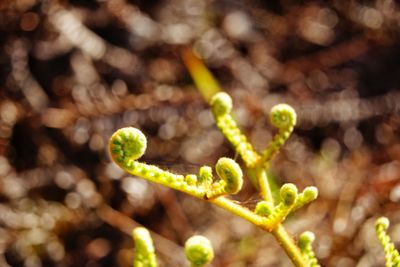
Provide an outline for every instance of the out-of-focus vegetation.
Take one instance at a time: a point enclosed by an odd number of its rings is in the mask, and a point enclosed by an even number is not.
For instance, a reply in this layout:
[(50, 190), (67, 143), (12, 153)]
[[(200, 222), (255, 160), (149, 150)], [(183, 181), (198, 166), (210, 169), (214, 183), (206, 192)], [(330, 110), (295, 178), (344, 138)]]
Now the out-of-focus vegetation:
[[(237, 1), (233, 0), (105, 1), (60, 1), (6, 0), (0, 2), (0, 199), (0, 265), (17, 267), (62, 266), (130, 266), (133, 258), (130, 231), (140, 224), (152, 230), (160, 266), (184, 266), (183, 243), (193, 233), (200, 233), (210, 238), (216, 251), (213, 266), (290, 266), (290, 262), (270, 235), (264, 234), (248, 223), (208, 204), (126, 174), (111, 163), (106, 151), (107, 140), (115, 130), (124, 126), (134, 126), (143, 130), (149, 141), (144, 160), (180, 172), (196, 171), (201, 164), (214, 165), (220, 156), (236, 156), (217, 129), (208, 106), (194, 86), (180, 58), (184, 47), (192, 46), (212, 70), (222, 87), (234, 97), (236, 119), (256, 148), (263, 151), (275, 131), (268, 121), (268, 112), (274, 104), (285, 102), (293, 106), (298, 113), (298, 123), (293, 135), (273, 163), (273, 170), (278, 182), (292, 182), (301, 187), (313, 184), (319, 188), (319, 199), (287, 220), (286, 225), (290, 232), (298, 234), (308, 229), (315, 233), (314, 249), (323, 266), (384, 266), (384, 255), (374, 232), (374, 220), (381, 215), (389, 216), (392, 226), (389, 232), (394, 242), (399, 242), (400, 205), (400, 5), (394, 0), (359, 1)], [(239, 198), (252, 206), (257, 195), (250, 184), (246, 184)]]

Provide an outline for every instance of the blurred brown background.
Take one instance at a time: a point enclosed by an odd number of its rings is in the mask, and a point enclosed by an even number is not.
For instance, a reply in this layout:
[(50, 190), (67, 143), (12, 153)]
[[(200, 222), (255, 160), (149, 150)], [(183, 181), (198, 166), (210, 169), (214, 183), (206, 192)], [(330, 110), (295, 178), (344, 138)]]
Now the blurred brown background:
[[(299, 119), (294, 133), (273, 163), (272, 170), (279, 183), (294, 182), (300, 189), (315, 184), (321, 192), (317, 200), (286, 220), (287, 229), (295, 235), (309, 229), (316, 234), (315, 251), (323, 266), (384, 266), (383, 252), (374, 233), (374, 222), (378, 215), (387, 215), (392, 222), (390, 233), (394, 241), (400, 241), (400, 134), (400, 4), (392, 0), (359, 1), (231, 0), (152, 0), (68, 1), (2, 0), (0, 8), (0, 266), (52, 267), (83, 266), (131, 266), (134, 248), (129, 232), (139, 223), (153, 230), (160, 266), (185, 266), (182, 250), (183, 241), (195, 232), (209, 236), (217, 254), (212, 266), (292, 266), (272, 237), (246, 222), (206, 203), (126, 174), (110, 162), (107, 152), (108, 137), (118, 128), (130, 125), (140, 128), (148, 138), (148, 149), (142, 160), (181, 173), (196, 172), (202, 164), (214, 165), (220, 156), (236, 156), (216, 127), (207, 105), (196, 90), (180, 58), (183, 46), (192, 46), (203, 58), (223, 87), (233, 97), (236, 117), (243, 130), (258, 150), (265, 148), (275, 131), (268, 121), (269, 110), (275, 103), (286, 102), (296, 109)], [(251, 208), (258, 195), (247, 183), (238, 198)]]

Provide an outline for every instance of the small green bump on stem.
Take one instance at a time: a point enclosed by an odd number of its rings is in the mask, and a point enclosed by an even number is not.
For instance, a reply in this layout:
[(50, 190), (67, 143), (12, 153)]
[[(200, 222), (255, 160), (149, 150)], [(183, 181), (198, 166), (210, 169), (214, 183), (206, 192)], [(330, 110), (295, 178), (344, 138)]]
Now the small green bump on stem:
[(203, 266), (208, 263), (212, 261), (214, 254), (213, 248), (210, 241), (206, 237), (199, 235), (195, 235), (188, 239), (185, 243), (185, 254), (187, 258), (191, 264), (192, 267), (198, 267)]
[(281, 187), (280, 192), (281, 199), (285, 206), (292, 206), (295, 202), (297, 198), (298, 190), (296, 186), (295, 185), (291, 183), (286, 183), (288, 184), (285, 184)]
[(274, 207), (272, 203), (268, 201), (261, 201), (259, 202), (258, 202), (255, 208), (254, 212), (259, 215), (262, 216), (267, 217), (273, 213)]
[(225, 115), (230, 113), (232, 109), (232, 100), (230, 96), (227, 93), (223, 92), (219, 92), (213, 96), (210, 103), (211, 105), (213, 114), (217, 117), (220, 116)]
[(187, 184), (191, 186), (196, 185), (197, 181), (197, 176), (193, 174), (189, 174), (185, 176), (185, 180)]
[(202, 166), (199, 171), (199, 175), (198, 180), (199, 185), (203, 185), (207, 187), (209, 187), (212, 183), (213, 179), (212, 168), (208, 166)]
[(317, 188), (313, 186), (309, 186), (304, 189), (302, 193), (299, 194), (292, 210), (292, 211), (296, 210), (309, 203), (316, 199), (318, 196), (318, 190)]
[(314, 233), (310, 231), (305, 231), (307, 232), (303, 232), (299, 237), (299, 241), (298, 243), (301, 250), (303, 250), (305, 249), (314, 242), (315, 238), (315, 234)]
[(133, 266), (136, 267), (157, 267), (155, 252), (152, 240), (149, 232), (146, 228), (142, 227), (138, 227), (133, 230), (132, 235), (135, 243), (135, 247), (136, 247)]
[(321, 265), (319, 265), (314, 253), (312, 249), (312, 244), (315, 240), (315, 236), (313, 232), (307, 231), (300, 235), (298, 244), (300, 249), (302, 253), (306, 259), (310, 267), (318, 267)]
[(389, 236), (386, 232), (388, 228), (390, 223), (387, 217), (381, 217), (376, 220), (375, 228), (377, 236), (383, 247), (385, 255), (385, 266), (388, 267), (396, 267), (400, 266), (400, 255), (394, 244), (391, 240)]

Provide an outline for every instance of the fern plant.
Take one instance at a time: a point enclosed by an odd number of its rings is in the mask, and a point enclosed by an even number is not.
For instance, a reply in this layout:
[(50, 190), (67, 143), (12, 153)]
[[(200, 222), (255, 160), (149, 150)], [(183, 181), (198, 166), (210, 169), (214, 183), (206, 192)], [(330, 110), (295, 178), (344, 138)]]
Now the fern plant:
[[(204, 166), (200, 168), (198, 174), (176, 174), (137, 160), (145, 153), (147, 142), (146, 138), (140, 130), (132, 127), (128, 127), (117, 130), (110, 139), (109, 144), (110, 155), (116, 164), (126, 171), (134, 175), (185, 193), (218, 206), (246, 220), (265, 231), (272, 234), (286, 253), (294, 265), (300, 267), (316, 267), (320, 266), (311, 246), (316, 236), (312, 232), (307, 231), (300, 235), (297, 242), (286, 230), (282, 224), (288, 215), (293, 212), (316, 199), (318, 195), (318, 189), (313, 186), (306, 187), (301, 193), (294, 184), (288, 183), (281, 186), (279, 190), (280, 200), (274, 199), (268, 177), (271, 160), (279, 151), (291, 134), (296, 123), (296, 112), (292, 107), (286, 104), (278, 104), (271, 109), (269, 122), (279, 130), (266, 149), (261, 152), (256, 151), (238, 126), (232, 115), (233, 104), (230, 96), (221, 90), (218, 84), (212, 75), (200, 60), (190, 50), (184, 49), (183, 54), (183, 59), (199, 90), (205, 99), (210, 105), (217, 126), (241, 158), (251, 181), (259, 191), (262, 200), (257, 203), (254, 210), (250, 210), (237, 201), (233, 201), (229, 196), (239, 192), (243, 184), (243, 169), (234, 159), (224, 157), (219, 159), (215, 166), (215, 171), (219, 179), (215, 179), (211, 166)], [(210, 242), (202, 236), (195, 236), (185, 244), (185, 253), (192, 266), (202, 266), (213, 259), (213, 253)], [(134, 238), (137, 245), (137, 252), (134, 263), (134, 267), (155, 267), (156, 263), (151, 240), (147, 230), (142, 227), (134, 231)], [(389, 222), (387, 218), (382, 217), (376, 221), (376, 233), (384, 248), (386, 260), (386, 267), (400, 267), (400, 257), (398, 252), (386, 232)], [(141, 252), (144, 244), (149, 246)], [(137, 237), (143, 236), (143, 240)]]
[(388, 228), (390, 223), (387, 217), (381, 217), (376, 220), (375, 226), (376, 234), (383, 247), (385, 255), (385, 262), (386, 262), (385, 266), (388, 267), (399, 267), (400, 265), (400, 256), (399, 252), (395, 247), (389, 236), (386, 232)]
[(289, 105), (281, 104), (273, 107), (270, 115), (271, 121), (279, 130), (266, 150), (261, 153), (256, 151), (241, 132), (231, 115), (232, 99), (227, 93), (221, 92), (213, 96), (211, 100), (211, 108), (218, 127), (242, 158), (246, 168), (255, 174), (257, 185), (263, 200), (259, 202), (253, 211), (230, 199), (229, 196), (239, 192), (243, 183), (243, 172), (239, 164), (232, 159), (224, 157), (219, 159), (215, 166), (215, 171), (219, 179), (215, 179), (210, 165), (201, 167), (198, 174), (176, 174), (162, 169), (153, 165), (149, 165), (138, 160), (145, 152), (147, 143), (146, 138), (140, 130), (132, 127), (126, 127), (115, 132), (110, 139), (109, 148), (113, 160), (126, 171), (134, 175), (172, 188), (209, 202), (245, 219), (264, 230), (274, 235), (295, 266), (316, 266), (316, 260), (310, 252), (310, 246), (306, 246), (302, 251), (291, 236), (281, 224), (290, 213), (315, 199), (318, 193), (318, 189), (312, 186), (305, 188), (300, 194), (295, 184), (284, 184), (280, 189), (280, 202), (275, 204), (268, 180), (269, 161), (279, 150), (292, 131), (296, 121), (296, 113)]

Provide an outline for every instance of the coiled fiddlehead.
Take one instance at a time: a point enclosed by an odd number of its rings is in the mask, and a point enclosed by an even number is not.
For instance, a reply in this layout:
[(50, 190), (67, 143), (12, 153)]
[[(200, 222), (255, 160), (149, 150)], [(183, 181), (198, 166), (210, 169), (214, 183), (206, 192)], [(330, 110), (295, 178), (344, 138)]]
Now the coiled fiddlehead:
[(266, 162), (270, 161), (272, 157), (276, 154), (288, 138), (292, 132), (296, 123), (297, 116), (295, 110), (290, 106), (286, 104), (279, 104), (272, 107), (270, 114), (270, 120), (273, 125), (279, 129), (279, 132), (275, 135), (273, 139), (269, 145), (264, 151), (262, 157), (262, 162)]
[(111, 137), (109, 147), (111, 155), (115, 162), (123, 168), (126, 166), (130, 165), (131, 162), (139, 158), (144, 154), (147, 147), (147, 140), (141, 131), (132, 127), (128, 127), (117, 130)]
[(126, 127), (115, 132), (110, 139), (109, 149), (112, 159), (123, 169), (132, 174), (143, 178), (153, 182), (159, 183), (174, 189), (181, 191), (199, 198), (208, 199), (213, 199), (225, 195), (235, 194), (241, 189), (243, 182), (243, 174), (241, 168), (234, 160), (227, 158), (223, 158), (219, 159), (216, 165), (216, 171), (221, 180), (213, 182), (212, 172), (211, 168), (207, 166), (203, 166), (200, 170), (199, 176), (193, 174), (189, 174), (185, 176), (162, 170), (156, 166), (135, 161), (144, 154), (147, 142), (145, 137), (141, 131), (132, 127)]
[(220, 158), (216, 165), (216, 171), (221, 180), (213, 184), (210, 189), (207, 193), (207, 198), (209, 199), (228, 194), (235, 194), (241, 190), (243, 183), (243, 175), (242, 171), (240, 167), (233, 159), (227, 158)]
[(147, 142), (146, 138), (140, 130), (132, 127), (127, 127), (117, 130), (112, 136), (109, 143), (109, 149), (112, 159), (124, 170), (136, 176), (138, 176), (153, 182), (159, 183), (172, 188), (192, 195), (197, 197), (202, 198), (204, 194), (204, 190), (196, 186), (197, 175), (184, 177), (183, 175), (175, 174), (161, 169), (156, 166), (136, 161), (139, 158), (144, 154)]
[(400, 265), (400, 256), (389, 236), (386, 232), (388, 228), (390, 223), (387, 217), (381, 217), (376, 221), (375, 228), (377, 236), (383, 247), (385, 254), (385, 262), (386, 262), (385, 266), (388, 267), (399, 267)]
[(135, 246), (135, 253), (133, 265), (135, 267), (157, 267), (157, 263), (152, 239), (149, 232), (146, 228), (142, 227), (138, 227), (133, 230), (132, 235), (134, 240)]
[(191, 265), (189, 266), (194, 267), (200, 267), (212, 261), (214, 254), (213, 248), (210, 241), (206, 237), (199, 235), (195, 235), (188, 239), (185, 243), (185, 254)]

